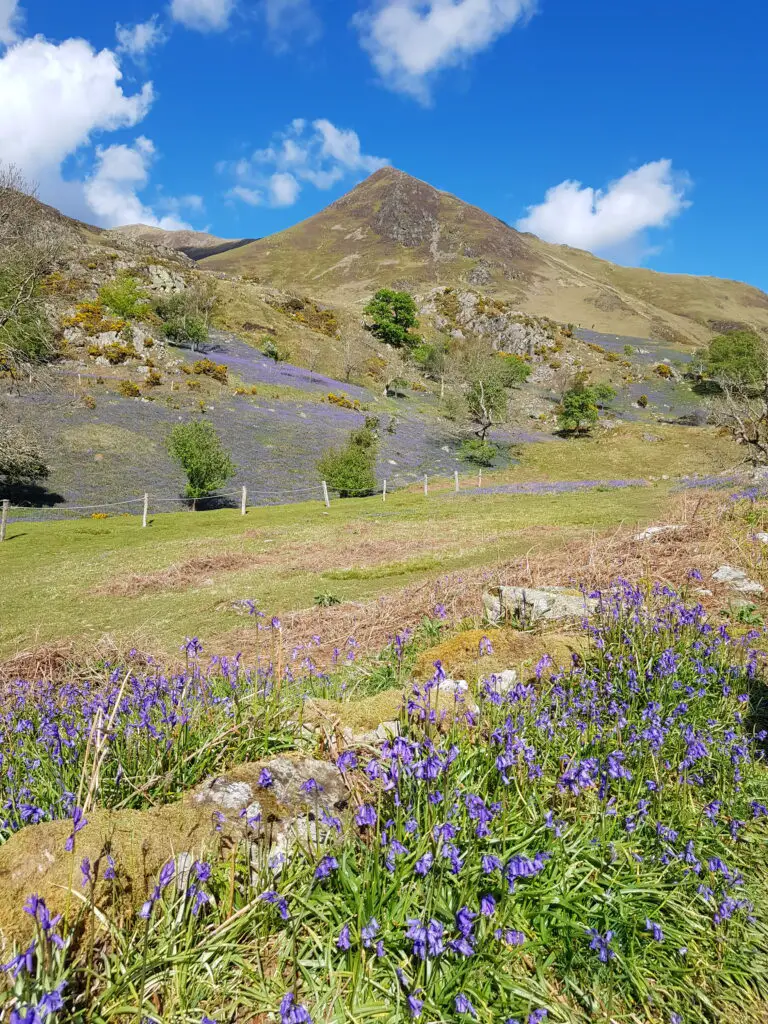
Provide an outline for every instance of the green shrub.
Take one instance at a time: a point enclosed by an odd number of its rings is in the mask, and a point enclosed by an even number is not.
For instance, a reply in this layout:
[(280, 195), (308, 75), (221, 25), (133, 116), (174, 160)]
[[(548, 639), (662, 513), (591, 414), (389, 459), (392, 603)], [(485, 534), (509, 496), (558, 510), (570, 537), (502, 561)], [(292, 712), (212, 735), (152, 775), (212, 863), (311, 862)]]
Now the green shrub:
[(127, 272), (119, 273), (116, 278), (102, 286), (99, 291), (99, 300), (105, 307), (118, 316), (124, 319), (139, 317), (148, 307), (148, 295), (140, 286), (138, 281)]
[(285, 357), (278, 348), (274, 341), (271, 338), (267, 337), (262, 340), (262, 345), (261, 350), (262, 354), (268, 358), (272, 359), (276, 362), (282, 361)]
[(414, 299), (408, 292), (380, 288), (366, 306), (364, 312), (371, 320), (365, 327), (380, 340), (397, 348), (416, 348), (422, 339), (415, 332), (418, 326), (417, 309)]
[(130, 398), (137, 398), (141, 397), (141, 392), (139, 386), (134, 382), (126, 380), (122, 380), (118, 386), (118, 391), (123, 397)]
[(186, 495), (193, 500), (193, 508), (198, 499), (207, 497), (220, 488), (234, 475), (235, 466), (211, 423), (203, 420), (198, 420), (187, 423), (176, 424), (171, 432), (168, 443), (169, 454), (182, 468), (187, 476)]
[(490, 467), (498, 453), (498, 449), (494, 445), (487, 441), (476, 438), (477, 439), (467, 439), (463, 441), (459, 449), (459, 456), (464, 460), (480, 466)]
[(599, 407), (611, 401), (616, 393), (612, 386), (602, 383), (587, 385), (585, 373), (580, 373), (576, 378), (571, 388), (563, 394), (558, 411), (558, 423), (560, 430), (566, 433), (578, 433), (587, 431), (599, 420)]
[(228, 367), (224, 364), (217, 364), (213, 361), (207, 358), (193, 363), (192, 370), (195, 375), (200, 375), (207, 376), (223, 384), (227, 383), (228, 377)]
[(345, 447), (327, 450), (318, 463), (318, 470), (330, 489), (337, 491), (341, 498), (367, 495), (376, 490), (375, 468), (377, 439), (373, 429), (366, 425), (353, 431)]

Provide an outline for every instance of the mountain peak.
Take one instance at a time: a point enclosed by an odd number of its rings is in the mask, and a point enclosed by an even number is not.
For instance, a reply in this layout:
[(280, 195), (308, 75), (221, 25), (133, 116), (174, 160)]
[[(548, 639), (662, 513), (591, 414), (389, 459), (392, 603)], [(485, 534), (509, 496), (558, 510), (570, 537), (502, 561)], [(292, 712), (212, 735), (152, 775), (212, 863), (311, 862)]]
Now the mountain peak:
[(768, 329), (768, 296), (744, 284), (656, 273), (644, 269), (619, 267), (586, 252), (544, 242), (533, 235), (524, 235), (491, 214), (392, 166), (381, 168), (316, 215), (280, 233), (205, 260), (211, 269), (253, 273), (265, 284), (303, 292), (324, 301), (358, 304), (377, 288), (389, 286), (424, 294), (437, 287), (484, 292), (491, 304), (613, 334), (674, 342), (704, 343), (720, 321)]

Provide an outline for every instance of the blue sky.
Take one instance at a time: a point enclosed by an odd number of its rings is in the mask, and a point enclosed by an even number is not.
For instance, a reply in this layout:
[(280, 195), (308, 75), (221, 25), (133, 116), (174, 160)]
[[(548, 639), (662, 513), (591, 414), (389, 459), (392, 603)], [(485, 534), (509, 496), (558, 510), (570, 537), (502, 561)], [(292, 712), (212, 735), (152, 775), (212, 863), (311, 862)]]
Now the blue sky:
[(704, 0), (408, 0), (147, 0), (65, 3), (55, 0), (0, 0), (0, 154), (40, 183), (41, 196), (75, 215), (107, 226), (139, 219), (169, 226), (184, 223), (227, 237), (264, 236), (316, 212), (385, 161), (535, 233), (653, 269), (737, 278), (768, 289), (766, 178), (768, 74), (764, 55), (768, 9), (756, 0), (734, 0), (727, 6)]

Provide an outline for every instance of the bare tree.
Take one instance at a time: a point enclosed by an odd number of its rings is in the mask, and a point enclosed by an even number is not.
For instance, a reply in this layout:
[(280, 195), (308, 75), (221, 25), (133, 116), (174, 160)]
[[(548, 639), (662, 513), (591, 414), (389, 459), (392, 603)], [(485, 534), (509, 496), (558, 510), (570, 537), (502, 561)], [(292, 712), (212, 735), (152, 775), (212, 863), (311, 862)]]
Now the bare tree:
[(755, 333), (736, 332), (713, 340), (700, 368), (706, 389), (710, 392), (709, 408), (711, 422), (729, 430), (737, 442), (747, 448), (746, 460), (754, 465), (768, 465), (768, 343)]
[(40, 291), (42, 281), (52, 270), (61, 257), (66, 237), (64, 230), (36, 199), (35, 190), (13, 165), (0, 165), (0, 366), (9, 369), (12, 373), (44, 360), (52, 351), (52, 332)]
[(768, 380), (759, 388), (749, 388), (738, 382), (722, 378), (717, 380), (718, 392), (710, 401), (711, 421), (729, 430), (737, 442), (747, 448), (746, 460), (754, 465), (768, 465)]

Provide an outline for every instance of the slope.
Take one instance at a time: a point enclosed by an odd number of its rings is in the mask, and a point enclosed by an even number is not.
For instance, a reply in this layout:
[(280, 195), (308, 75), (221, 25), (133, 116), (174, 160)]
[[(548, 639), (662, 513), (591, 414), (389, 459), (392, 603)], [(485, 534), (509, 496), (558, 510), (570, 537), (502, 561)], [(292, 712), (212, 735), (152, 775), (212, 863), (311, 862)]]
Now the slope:
[(584, 251), (546, 243), (532, 235), (520, 233), (484, 211), (393, 168), (383, 168), (315, 216), (287, 230), (203, 260), (202, 267), (247, 275), (265, 284), (306, 290), (328, 301), (356, 305), (376, 287), (392, 284), (418, 291), (437, 285), (475, 287), (516, 304), (521, 310), (613, 334), (656, 338), (676, 344), (697, 344), (729, 326), (744, 325), (768, 331), (768, 295), (746, 284), (718, 279), (656, 273), (645, 269), (620, 267)]

